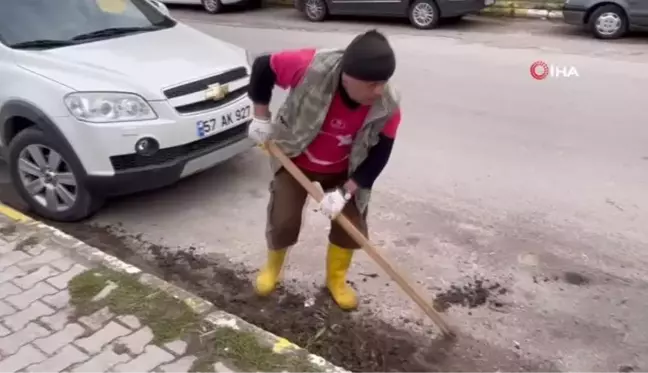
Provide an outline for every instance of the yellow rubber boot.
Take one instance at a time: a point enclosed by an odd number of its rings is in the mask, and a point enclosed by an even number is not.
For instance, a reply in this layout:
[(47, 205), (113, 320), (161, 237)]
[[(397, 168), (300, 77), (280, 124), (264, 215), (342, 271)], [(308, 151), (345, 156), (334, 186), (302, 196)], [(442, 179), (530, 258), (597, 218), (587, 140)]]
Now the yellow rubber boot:
[(351, 263), (354, 251), (342, 248), (333, 244), (329, 244), (327, 256), (327, 286), (333, 298), (341, 309), (350, 310), (357, 308), (357, 298), (354, 291), (346, 282), (346, 275)]
[(256, 291), (258, 295), (265, 296), (269, 295), (275, 288), (285, 260), (287, 249), (280, 249), (278, 250), (268, 250), (268, 254), (267, 262), (259, 274), (256, 280)]

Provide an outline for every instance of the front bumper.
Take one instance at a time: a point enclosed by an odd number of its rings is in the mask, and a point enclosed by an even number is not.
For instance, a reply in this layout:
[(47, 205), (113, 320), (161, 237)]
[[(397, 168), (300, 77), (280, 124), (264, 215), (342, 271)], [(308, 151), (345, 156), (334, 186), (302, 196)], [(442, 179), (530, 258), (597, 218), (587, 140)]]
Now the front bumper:
[[(150, 103), (159, 118), (153, 121), (106, 124), (84, 123), (70, 117), (59, 118), (55, 120), (63, 135), (71, 145), (84, 170), (88, 188), (95, 193), (108, 196), (127, 194), (169, 185), (180, 179), (211, 167), (253, 147), (253, 142), (247, 138), (247, 131), (251, 116), (252, 103), (246, 94), (217, 108), (191, 112), (184, 114), (176, 110), (179, 105), (171, 106), (169, 101), (155, 101)], [(159, 149), (156, 153), (146, 156), (135, 152), (136, 143), (142, 138), (153, 138), (159, 145)]]
[[(247, 136), (249, 121), (220, 134), (178, 147), (162, 149), (155, 159), (149, 161), (149, 165), (126, 167), (109, 176), (93, 175), (87, 175), (86, 185), (92, 193), (103, 196), (113, 196), (134, 193), (163, 187), (173, 184), (183, 178), (197, 173), (212, 167), (252, 148), (255, 144)], [(122, 156), (120, 162), (137, 162), (134, 156)]]

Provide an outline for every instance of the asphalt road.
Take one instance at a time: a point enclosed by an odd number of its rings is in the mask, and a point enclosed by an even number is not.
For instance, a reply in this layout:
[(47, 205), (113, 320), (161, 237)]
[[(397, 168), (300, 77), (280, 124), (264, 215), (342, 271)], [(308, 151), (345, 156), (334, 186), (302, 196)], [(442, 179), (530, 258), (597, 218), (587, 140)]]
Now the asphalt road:
[[(645, 124), (648, 79), (646, 38), (641, 36), (614, 43), (602, 43), (568, 27), (536, 22), (470, 20), (461, 24), (423, 33), (398, 24), (380, 22), (379, 27), (390, 35), (399, 60), (395, 80), (403, 96), (403, 122), (391, 162), (377, 183), (370, 220), (372, 240), (380, 244), (387, 256), (430, 293), (469, 283), (475, 275), (500, 284), (507, 291), (497, 295), (497, 307), (451, 308), (449, 318), (457, 327), (496, 347), (553, 363), (559, 370), (616, 370), (623, 366), (648, 371), (648, 218), (648, 128)], [(269, 172), (264, 154), (255, 150), (173, 187), (113, 201), (92, 220), (94, 224), (120, 226), (144, 240), (179, 249), (193, 246), (206, 252), (223, 254), (231, 261), (255, 270), (264, 260), (264, 219)], [(307, 46), (342, 47), (368, 23), (336, 22), (312, 25), (298, 19), (288, 10), (274, 10), (271, 18), (259, 13), (208, 16), (198, 11), (184, 9), (176, 11), (176, 17), (207, 33), (258, 52)], [(351, 275), (368, 309), (391, 323), (400, 324), (403, 318), (422, 319), (422, 315), (365, 254), (360, 254)], [(326, 219), (309, 212), (300, 243), (292, 252), (285, 276), (298, 280), (289, 284), (298, 291), (308, 293), (323, 280)], [(532, 80), (528, 67), (537, 60), (577, 68), (578, 77)], [(274, 102), (275, 109), (286, 93), (277, 91)]]

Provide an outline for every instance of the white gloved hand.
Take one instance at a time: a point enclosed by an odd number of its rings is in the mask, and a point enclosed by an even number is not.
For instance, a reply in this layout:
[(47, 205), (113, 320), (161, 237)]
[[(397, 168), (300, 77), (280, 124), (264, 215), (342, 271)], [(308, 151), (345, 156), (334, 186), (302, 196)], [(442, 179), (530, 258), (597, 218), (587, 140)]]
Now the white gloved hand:
[(263, 145), (270, 137), (272, 133), (272, 124), (270, 120), (266, 119), (260, 119), (255, 117), (250, 124), (248, 130), (248, 136), (259, 145)]
[(349, 199), (344, 194), (340, 189), (336, 189), (336, 190), (326, 193), (321, 201), (318, 206), (318, 210), (330, 219), (333, 220), (341, 213)]

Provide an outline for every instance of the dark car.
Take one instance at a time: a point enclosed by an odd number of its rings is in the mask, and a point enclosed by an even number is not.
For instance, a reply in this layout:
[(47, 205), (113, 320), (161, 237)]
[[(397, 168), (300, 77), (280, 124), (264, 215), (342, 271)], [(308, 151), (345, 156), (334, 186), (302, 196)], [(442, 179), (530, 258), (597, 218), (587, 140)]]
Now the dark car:
[(295, 7), (304, 14), (310, 21), (317, 22), (323, 21), (329, 15), (372, 16), (397, 17), (408, 18), (413, 26), (420, 29), (431, 29), (437, 26), (440, 19), (452, 19), (457, 20), (467, 14), (478, 12), (495, 2), (493, 0), (295, 0)]
[(564, 21), (569, 24), (584, 26), (598, 38), (603, 39), (616, 39), (625, 35), (628, 31), (633, 29), (642, 30), (648, 29), (648, 0), (566, 0), (563, 9)]

